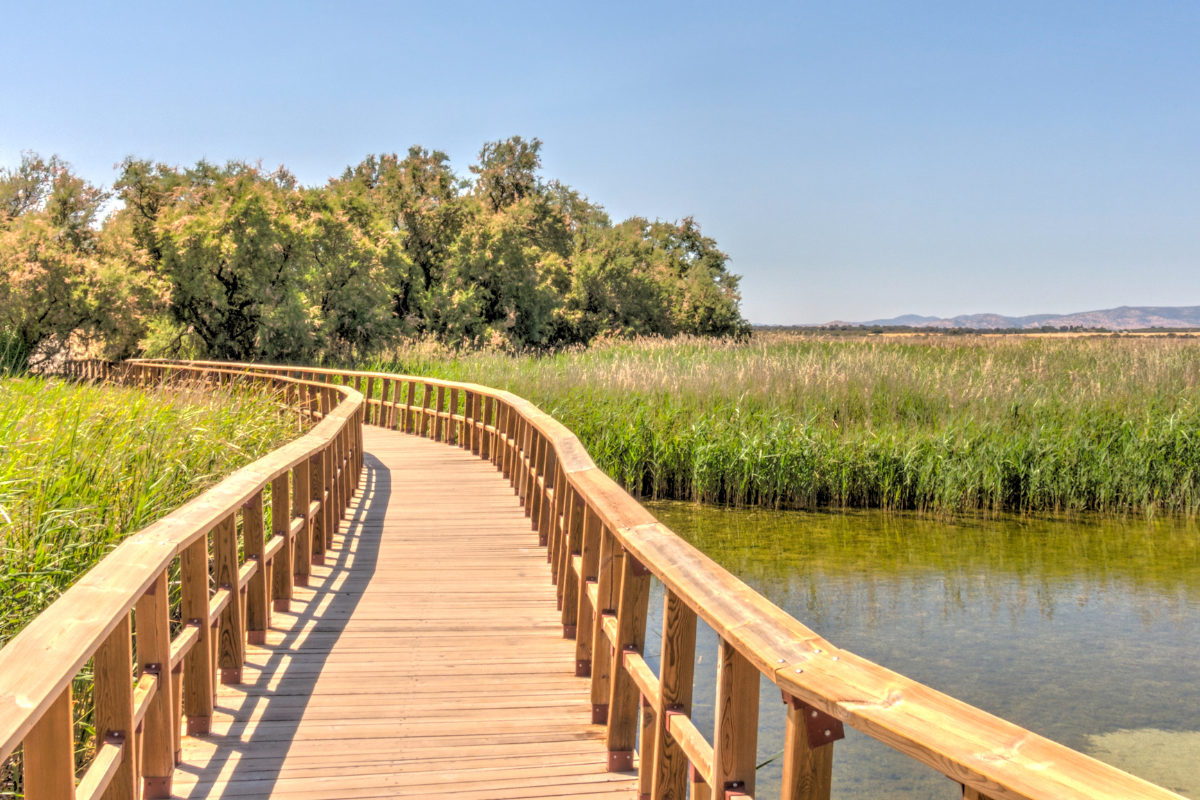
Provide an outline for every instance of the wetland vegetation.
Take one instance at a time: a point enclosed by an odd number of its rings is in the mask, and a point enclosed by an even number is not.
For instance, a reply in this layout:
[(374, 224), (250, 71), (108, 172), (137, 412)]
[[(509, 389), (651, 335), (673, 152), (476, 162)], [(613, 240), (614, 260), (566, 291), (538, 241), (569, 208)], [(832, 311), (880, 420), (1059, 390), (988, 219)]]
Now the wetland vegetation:
[(369, 365), (374, 369), (470, 381), (507, 389), (533, 401), (575, 431), (599, 465), (639, 496), (778, 508), (873, 507), (946, 513), (956, 511), (1195, 512), (1200, 504), (1200, 342), (1178, 338), (942, 336), (838, 338), (761, 333), (748, 340), (690, 338), (618, 340), (550, 355), (514, 355), (499, 351), (455, 351), (431, 341), (403, 346)]

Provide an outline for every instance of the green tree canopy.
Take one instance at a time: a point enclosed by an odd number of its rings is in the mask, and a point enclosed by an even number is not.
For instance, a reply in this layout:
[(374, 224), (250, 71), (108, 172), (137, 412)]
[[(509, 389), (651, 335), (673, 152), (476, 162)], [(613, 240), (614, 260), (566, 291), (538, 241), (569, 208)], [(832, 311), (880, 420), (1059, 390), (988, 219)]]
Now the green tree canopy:
[(303, 187), (288, 171), (235, 161), (220, 165), (202, 161), (187, 169), (135, 158), (125, 159), (113, 189), (121, 207), (102, 219), (107, 193), (79, 179), (57, 158), (46, 160), (29, 153), (15, 169), (0, 171), (0, 256), (5, 275), (0, 291), (0, 327), (33, 350), (74, 341), (120, 356), (144, 349), (244, 360), (355, 360), (407, 336), (432, 336), (459, 347), (486, 344), (519, 349), (557, 347), (605, 337), (651, 334), (746, 335), (749, 328), (739, 311), (738, 278), (728, 270), (728, 258), (691, 218), (671, 223), (634, 217), (614, 225), (603, 208), (562, 182), (542, 178), (541, 140), (514, 137), (485, 144), (465, 177), (454, 172), (445, 153), (413, 145), (403, 157), (394, 153), (369, 156), (323, 186)]

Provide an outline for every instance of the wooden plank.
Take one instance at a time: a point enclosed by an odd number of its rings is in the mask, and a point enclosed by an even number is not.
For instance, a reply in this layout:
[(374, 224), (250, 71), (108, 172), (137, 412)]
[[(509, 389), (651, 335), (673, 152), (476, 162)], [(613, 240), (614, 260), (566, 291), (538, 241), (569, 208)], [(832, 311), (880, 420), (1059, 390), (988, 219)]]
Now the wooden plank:
[[(314, 565), (312, 586), (296, 588), (299, 614), (277, 613), (265, 645), (248, 647), (246, 684), (222, 687), (213, 737), (185, 740), (186, 772), (177, 772), (176, 793), (185, 796), (367, 797), (373, 793), (492, 798), (527, 796), (588, 797), (601, 785), (606, 796), (628, 796), (637, 788), (634, 776), (606, 773), (603, 728), (589, 724), (589, 685), (574, 677), (574, 643), (563, 639), (548, 567), (533, 545), (526, 521), (501, 474), (484, 459), (433, 441), (372, 428), (364, 435), (380, 468), (372, 467), (343, 533), (345, 550), (361, 562)], [(469, 495), (419, 487), (471, 486)], [(486, 759), (488, 763), (468, 767), (464, 758)]]

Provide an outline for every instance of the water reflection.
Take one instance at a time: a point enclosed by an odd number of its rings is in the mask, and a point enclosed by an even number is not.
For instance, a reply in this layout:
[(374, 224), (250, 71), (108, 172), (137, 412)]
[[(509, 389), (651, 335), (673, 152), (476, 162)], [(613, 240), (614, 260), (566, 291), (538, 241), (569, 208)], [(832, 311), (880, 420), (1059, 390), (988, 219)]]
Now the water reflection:
[[(663, 522), (784, 609), (834, 643), (1023, 726), (1200, 800), (1200, 682), (1200, 538), (1196, 523), (1177, 518), (960, 517), (949, 520), (879, 512), (843, 513), (744, 511), (656, 501), (648, 505)], [(960, 797), (957, 784), (849, 729), (835, 751), (834, 797)], [(701, 630), (695, 713), (700, 730), (711, 730), (716, 641), (711, 631)], [(760, 755), (765, 762), (782, 747), (783, 710), (775, 686), (763, 679)], [(776, 760), (759, 770), (760, 797), (778, 796), (779, 764)], [(661, 594), (655, 595), (647, 650), (655, 655), (661, 621)]]

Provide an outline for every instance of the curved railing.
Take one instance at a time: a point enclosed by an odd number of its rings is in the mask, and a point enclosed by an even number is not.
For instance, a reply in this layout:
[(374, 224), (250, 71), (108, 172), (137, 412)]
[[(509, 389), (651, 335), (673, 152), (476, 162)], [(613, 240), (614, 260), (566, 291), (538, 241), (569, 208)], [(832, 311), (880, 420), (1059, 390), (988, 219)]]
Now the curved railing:
[[(963, 786), (964, 797), (1000, 800), (1161, 800), (1180, 796), (1047, 739), (834, 646), (778, 608), (664, 526), (594, 464), (577, 438), (560, 423), (517, 395), (477, 385), (412, 376), (294, 367), (212, 362), (208, 365), (356, 388), (366, 393), (366, 422), (456, 444), (489, 459), (510, 479), (548, 554), (561, 606), (564, 636), (576, 641), (576, 675), (590, 676), (594, 723), (605, 723), (610, 770), (632, 768), (635, 747), (640, 747), (640, 796), (683, 799), (687, 781), (696, 800), (754, 795), (760, 673), (779, 686), (787, 709), (782, 795), (789, 800), (829, 797), (833, 746), (846, 724), (939, 771)], [(719, 634), (715, 733), (711, 746), (690, 719), (698, 616)], [(665, 586), (661, 663), (657, 676), (642, 658), (651, 575)]]
[[(123, 541), (0, 650), (0, 764), (22, 743), (24, 796), (28, 799), (169, 797), (185, 719), (189, 734), (209, 731), (217, 682), (240, 683), (246, 642), (263, 643), (272, 610), (288, 610), (294, 584), (306, 585), (312, 563), (319, 563), (357, 487), (362, 465), (363, 396), (353, 389), (211, 366), (85, 361), (66, 365), (70, 377), (146, 387), (186, 388), (251, 380), (276, 387), (280, 400), (318, 423), (306, 434), (236, 472), (205, 493)], [(92, 660), (96, 754), (77, 787), (75, 777), (71, 681)], [(181, 608), (171, 609), (169, 577), (177, 559)], [(264, 529), (269, 509), (271, 537)]]

